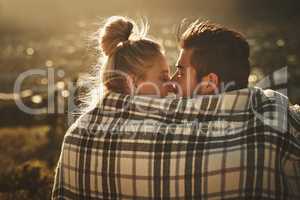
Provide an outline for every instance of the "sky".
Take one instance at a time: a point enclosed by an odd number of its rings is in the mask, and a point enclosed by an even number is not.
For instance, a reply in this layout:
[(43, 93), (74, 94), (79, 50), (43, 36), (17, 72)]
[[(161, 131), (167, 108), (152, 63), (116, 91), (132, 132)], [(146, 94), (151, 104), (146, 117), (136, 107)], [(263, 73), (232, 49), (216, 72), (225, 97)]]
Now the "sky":
[(236, 11), (234, 11), (237, 0), (226, 0), (226, 3), (219, 3), (224, 1), (204, 0), (188, 0), (184, 1), (180, 0), (154, 0), (150, 1), (146, 0), (91, 0), (87, 1), (79, 0), (27, 0), (23, 1), (17, 0), (0, 0), (0, 22), (12, 24), (30, 25), (38, 26), (46, 23), (50, 24), (59, 22), (64, 23), (78, 18), (87, 17), (103, 16), (120, 14), (125, 15), (144, 15), (152, 17), (162, 17), (175, 16), (180, 17), (201, 15), (210, 16), (225, 16), (230, 17), (228, 16)]
[(208, 18), (217, 19), (221, 22), (234, 20), (243, 23), (243, 20), (250, 19), (258, 20), (275, 18), (280, 20), (284, 17), (288, 19), (297, 15), (299, 16), (299, 0), (219, 0), (141, 0), (90, 0), (86, 1), (82, 0), (0, 0), (0, 24), (2, 29), (8, 27), (4, 25), (7, 25), (11, 27), (15, 26), (28, 27), (43, 27), (47, 26), (62, 27), (71, 22), (83, 18), (94, 18), (98, 16), (102, 17), (110, 15), (146, 16), (151, 18), (152, 17), (165, 18), (170, 16), (180, 18), (195, 16), (200, 17), (204, 16)]

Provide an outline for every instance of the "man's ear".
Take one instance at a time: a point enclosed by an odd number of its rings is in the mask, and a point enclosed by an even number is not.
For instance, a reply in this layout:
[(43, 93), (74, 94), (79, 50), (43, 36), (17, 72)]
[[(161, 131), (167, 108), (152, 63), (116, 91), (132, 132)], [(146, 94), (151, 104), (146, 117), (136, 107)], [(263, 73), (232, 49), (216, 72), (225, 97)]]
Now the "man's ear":
[(214, 94), (218, 93), (219, 83), (220, 81), (218, 75), (214, 73), (209, 73), (209, 74), (205, 76), (202, 78), (202, 82), (201, 93), (204, 94)]

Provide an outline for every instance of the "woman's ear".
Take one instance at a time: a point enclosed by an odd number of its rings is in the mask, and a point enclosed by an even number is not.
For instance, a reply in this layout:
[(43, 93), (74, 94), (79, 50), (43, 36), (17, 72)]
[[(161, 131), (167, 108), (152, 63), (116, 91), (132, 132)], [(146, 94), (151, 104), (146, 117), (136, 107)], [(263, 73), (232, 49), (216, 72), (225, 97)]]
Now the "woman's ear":
[(220, 82), (219, 84), (219, 78), (217, 74), (213, 73), (209, 73), (209, 74), (203, 77), (201, 85), (202, 85), (201, 89), (201, 93), (204, 94), (217, 94)]
[(143, 76), (130, 75), (131, 80), (131, 84), (132, 90), (135, 92), (133, 93), (138, 92), (137, 90), (139, 89), (140, 85), (141, 84), (142, 84), (144, 80), (143, 77)]
[(125, 82), (121, 83), (120, 81), (120, 84), (122, 84), (126, 85), (126, 93), (133, 95), (135, 93), (137, 86), (137, 82), (135, 76), (131, 75), (132, 74), (128, 74), (124, 77), (125, 81), (124, 79)]
[(136, 76), (132, 75), (134, 76), (130, 76), (132, 77), (132, 82), (134, 89), (137, 89), (141, 82), (141, 79)]

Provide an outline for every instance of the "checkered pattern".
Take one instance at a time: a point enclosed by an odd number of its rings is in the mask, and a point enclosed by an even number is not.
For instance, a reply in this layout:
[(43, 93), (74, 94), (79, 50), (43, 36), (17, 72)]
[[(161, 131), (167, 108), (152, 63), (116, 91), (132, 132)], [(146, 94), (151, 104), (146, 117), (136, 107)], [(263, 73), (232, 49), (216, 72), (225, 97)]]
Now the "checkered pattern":
[(154, 98), (139, 96), (129, 96), (113, 93), (108, 93), (95, 108), (83, 115), (70, 127), (65, 136), (62, 148), (62, 152), (58, 163), (52, 197), (54, 199), (186, 199), (300, 199), (300, 116), (298, 110), (289, 108), (287, 97), (270, 90), (266, 91), (256, 88), (248, 88), (218, 95), (202, 96), (193, 99), (179, 98)]

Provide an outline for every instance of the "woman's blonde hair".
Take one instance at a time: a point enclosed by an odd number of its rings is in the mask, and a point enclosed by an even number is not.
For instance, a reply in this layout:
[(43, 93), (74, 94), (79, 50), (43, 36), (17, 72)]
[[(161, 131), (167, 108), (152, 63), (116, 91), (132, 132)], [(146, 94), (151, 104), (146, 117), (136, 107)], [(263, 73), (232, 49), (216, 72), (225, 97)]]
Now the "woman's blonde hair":
[(150, 69), (154, 64), (159, 56), (162, 56), (163, 52), (162, 46), (147, 37), (146, 36), (149, 27), (145, 20), (141, 20), (141, 25), (139, 26), (132, 20), (126, 17), (118, 16), (113, 16), (105, 20), (102, 25), (93, 37), (97, 39), (97, 47), (101, 53), (97, 64), (91, 73), (89, 77), (83, 79), (79, 85), (83, 85), (83, 93), (79, 93), (78, 97), (79, 101), (79, 108), (73, 111), (73, 115), (82, 115), (91, 109), (100, 102), (102, 97), (109, 91), (126, 94), (131, 93), (130, 83), (134, 85), (133, 81), (128, 80), (128, 78), (138, 79), (143, 77), (146, 71)]
[(156, 58), (162, 55), (162, 50), (160, 45), (152, 40), (146, 37), (148, 27), (147, 23), (143, 23), (142, 28), (139, 28), (134, 21), (128, 18), (119, 16), (114, 16), (107, 19), (106, 22), (99, 32), (99, 44), (103, 54), (107, 57), (101, 72), (101, 80), (104, 87), (107, 91), (110, 91), (122, 93), (130, 93), (130, 83), (134, 83), (134, 80), (129, 80), (130, 78), (137, 79), (142, 78), (147, 70), (151, 68), (156, 60)]

